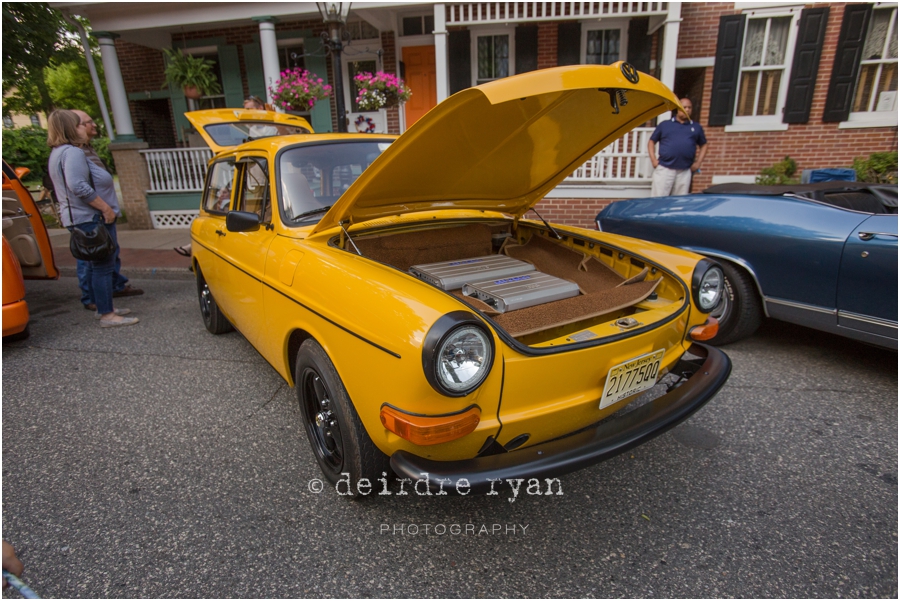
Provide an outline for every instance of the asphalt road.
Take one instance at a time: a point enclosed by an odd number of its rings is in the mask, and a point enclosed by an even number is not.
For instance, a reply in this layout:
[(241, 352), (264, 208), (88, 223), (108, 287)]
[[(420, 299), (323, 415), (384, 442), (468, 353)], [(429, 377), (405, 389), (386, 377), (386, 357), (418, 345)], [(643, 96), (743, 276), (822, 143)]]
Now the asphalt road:
[(136, 281), (148, 294), (125, 301), (143, 321), (132, 327), (102, 331), (78, 302), (74, 278), (27, 283), (32, 316), (31, 339), (3, 345), (2, 380), (2, 537), (15, 545), (26, 567), (25, 580), (47, 597), (788, 597), (897, 597), (898, 456), (897, 355), (809, 330), (771, 323), (751, 339), (726, 348), (734, 363), (733, 376), (716, 398), (684, 425), (627, 454), (562, 479), (562, 495), (528, 496), (523, 489), (513, 503), (508, 489), (492, 497), (379, 496), (354, 503), (327, 490), (310, 492), (319, 473), (301, 425), (292, 391), (237, 332), (215, 338), (202, 328), (192, 281)]

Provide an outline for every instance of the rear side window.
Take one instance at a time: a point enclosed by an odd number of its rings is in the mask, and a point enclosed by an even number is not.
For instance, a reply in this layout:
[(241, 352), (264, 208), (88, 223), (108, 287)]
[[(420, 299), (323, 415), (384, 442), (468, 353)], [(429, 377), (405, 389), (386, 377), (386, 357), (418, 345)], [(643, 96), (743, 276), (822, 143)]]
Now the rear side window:
[(228, 211), (231, 202), (235, 168), (233, 159), (215, 162), (210, 169), (206, 193), (203, 204), (203, 208), (209, 212), (218, 212), (222, 213)]
[(271, 206), (268, 200), (268, 186), (267, 161), (261, 158), (257, 158), (248, 162), (243, 162), (241, 192), (238, 210), (255, 213), (259, 216), (261, 222), (271, 222)]

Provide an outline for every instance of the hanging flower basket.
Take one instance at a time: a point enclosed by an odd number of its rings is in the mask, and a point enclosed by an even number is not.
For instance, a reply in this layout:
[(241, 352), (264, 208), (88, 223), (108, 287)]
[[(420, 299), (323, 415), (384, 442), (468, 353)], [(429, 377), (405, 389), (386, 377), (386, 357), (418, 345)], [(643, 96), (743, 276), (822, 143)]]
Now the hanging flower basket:
[(300, 111), (308, 111), (312, 109), (317, 101), (331, 96), (332, 92), (331, 86), (323, 83), (323, 79), (302, 68), (296, 68), (281, 72), (281, 77), (270, 90), (275, 105), (287, 110)]
[(362, 72), (353, 77), (358, 88), (357, 101), (360, 110), (370, 111), (397, 106), (410, 98), (412, 93), (402, 80), (392, 73), (379, 72), (375, 73)]

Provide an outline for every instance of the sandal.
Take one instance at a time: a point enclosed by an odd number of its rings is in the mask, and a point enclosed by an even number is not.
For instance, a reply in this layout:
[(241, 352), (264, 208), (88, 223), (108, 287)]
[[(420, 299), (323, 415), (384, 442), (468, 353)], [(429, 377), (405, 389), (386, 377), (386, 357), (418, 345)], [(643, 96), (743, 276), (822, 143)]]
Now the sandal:
[(174, 249), (178, 254), (186, 257), (190, 257), (191, 255), (190, 251), (185, 249), (184, 247), (175, 247)]

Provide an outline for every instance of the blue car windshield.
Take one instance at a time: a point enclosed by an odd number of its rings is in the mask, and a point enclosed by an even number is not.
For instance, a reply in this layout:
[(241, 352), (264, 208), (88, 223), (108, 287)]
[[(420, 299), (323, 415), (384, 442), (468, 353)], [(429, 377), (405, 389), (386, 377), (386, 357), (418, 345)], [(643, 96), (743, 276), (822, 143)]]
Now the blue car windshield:
[(353, 183), (362, 173), (390, 144), (391, 140), (363, 140), (332, 141), (320, 144), (306, 144), (283, 151), (280, 156), (278, 170), (281, 187), (281, 208), (285, 223), (303, 225), (319, 220), (324, 214)]

